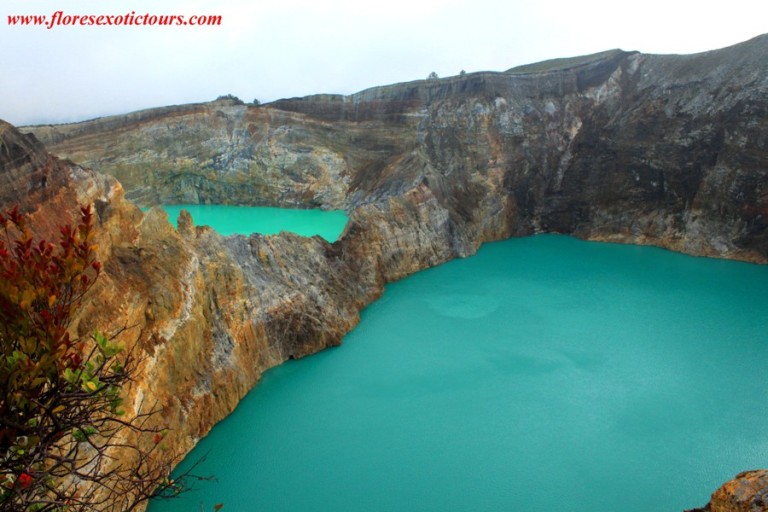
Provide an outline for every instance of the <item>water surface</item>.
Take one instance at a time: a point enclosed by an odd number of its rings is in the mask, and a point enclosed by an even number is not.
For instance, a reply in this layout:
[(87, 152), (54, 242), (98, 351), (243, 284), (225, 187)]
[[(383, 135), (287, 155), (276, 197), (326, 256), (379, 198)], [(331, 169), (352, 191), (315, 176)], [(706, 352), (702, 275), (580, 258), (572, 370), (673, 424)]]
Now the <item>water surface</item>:
[(548, 235), (484, 245), (476, 257), (455, 261), (388, 285), (383, 298), (364, 310), (361, 323), (338, 348), (270, 370), (230, 417), (214, 428), (187, 460), (209, 455), (197, 472), (216, 475), (218, 483), (202, 483), (178, 500), (152, 504), (150, 512), (197, 511), (224, 502), (224, 510), (286, 512), (482, 511), (669, 512), (704, 504), (713, 490), (741, 470), (766, 466), (768, 450), (768, 267), (685, 256), (653, 248), (592, 243)]
[(257, 207), (222, 205), (181, 204), (162, 206), (174, 223), (182, 209), (189, 211), (192, 216), (195, 225), (209, 225), (225, 236), (236, 233), (248, 235), (255, 232), (267, 235), (287, 231), (306, 236), (319, 235), (328, 241), (333, 242), (340, 236), (348, 220), (346, 213), (340, 210), (327, 211), (315, 209), (295, 209), (268, 207)]

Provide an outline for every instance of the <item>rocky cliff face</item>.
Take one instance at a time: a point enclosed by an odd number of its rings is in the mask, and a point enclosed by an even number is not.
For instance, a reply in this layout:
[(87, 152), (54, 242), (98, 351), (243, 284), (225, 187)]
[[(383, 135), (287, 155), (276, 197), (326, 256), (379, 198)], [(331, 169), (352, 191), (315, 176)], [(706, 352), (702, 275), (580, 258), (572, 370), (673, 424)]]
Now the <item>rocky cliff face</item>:
[(357, 323), (359, 310), (382, 292), (383, 280), (379, 275), (361, 285), (353, 273), (361, 263), (348, 264), (354, 253), (330, 245), (319, 237), (309, 238), (292, 235), (223, 238), (210, 228), (195, 228), (189, 216), (182, 216), (181, 230), (174, 230), (161, 208), (144, 213), (125, 199), (121, 185), (113, 178), (48, 155), (32, 135), (23, 135), (6, 123), (0, 122), (0, 168), (4, 194), (0, 209), (16, 204), (29, 214), (39, 237), (55, 238), (58, 226), (77, 218), (77, 204), (95, 203), (98, 222), (97, 243), (104, 273), (90, 293), (73, 329), (85, 337), (97, 330), (111, 332), (127, 326), (120, 339), (127, 346), (136, 346), (144, 355), (140, 380), (130, 392), (135, 404), (160, 405), (164, 410), (161, 421), (173, 429), (169, 445), (184, 454), (238, 403), (265, 370), (290, 358), (301, 357), (340, 343), (342, 336)]
[(764, 261), (767, 250), (768, 195), (764, 157), (767, 147), (768, 35), (728, 49), (689, 56), (658, 56), (612, 51), (581, 58), (552, 61), (496, 73), (482, 73), (375, 88), (348, 97), (325, 95), (283, 100), (257, 108), (223, 102), (153, 110), (70, 125), (28, 128), (54, 152), (118, 177), (130, 198), (142, 204), (197, 202), (286, 205), (353, 209), (419, 193), (428, 195), (442, 213), (453, 255), (469, 255), (482, 240), (535, 232), (561, 232), (589, 238), (661, 245), (688, 253)]
[(126, 189), (128, 198), (141, 205), (191, 203), (277, 205), (288, 206), (309, 205), (327, 208), (341, 208), (346, 190), (347, 169), (334, 146), (335, 129), (320, 125), (305, 126), (297, 116), (272, 110), (250, 108), (227, 99), (210, 103), (162, 108), (71, 125), (33, 128), (33, 132), (57, 153), (117, 177)]
[[(256, 108), (224, 102), (158, 109), (71, 125), (24, 128), (38, 139), (0, 124), (1, 205), (21, 200), (42, 224), (58, 221), (72, 198), (97, 203), (106, 272), (78, 327), (84, 333), (109, 324), (136, 326), (125, 333), (148, 354), (143, 378), (134, 396), (163, 404), (181, 450), (187, 450), (234, 406), (267, 368), (336, 344), (358, 320), (358, 311), (381, 294), (384, 283), (454, 258), (470, 255), (485, 241), (540, 232), (568, 233), (585, 238), (657, 245), (689, 253), (764, 262), (768, 261), (768, 58), (768, 35), (728, 49), (689, 56), (652, 56), (618, 51), (536, 64), (499, 73), (484, 73), (377, 88), (346, 97), (325, 95), (284, 100)], [(91, 165), (120, 179), (128, 197), (141, 203), (196, 202), (344, 207), (351, 218), (339, 242), (290, 235), (222, 237), (185, 216), (177, 233), (158, 208), (143, 214), (125, 199), (119, 182), (47, 154), (36, 140), (42, 140), (53, 153)]]

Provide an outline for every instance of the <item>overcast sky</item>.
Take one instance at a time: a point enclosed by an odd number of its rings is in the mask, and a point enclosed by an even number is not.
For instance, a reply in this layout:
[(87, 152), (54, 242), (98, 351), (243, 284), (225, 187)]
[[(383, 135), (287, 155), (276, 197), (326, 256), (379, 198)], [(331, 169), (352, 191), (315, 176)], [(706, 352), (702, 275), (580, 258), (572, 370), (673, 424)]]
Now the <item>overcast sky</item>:
[[(351, 93), (373, 86), (425, 78), (432, 70), (442, 77), (465, 71), (501, 70), (541, 60), (585, 54), (616, 48), (653, 53), (693, 53), (729, 46), (768, 31), (768, 0), (731, 0), (727, 2), (660, 0), (411, 0), (217, 0), (0, 0), (0, 47), (2, 51), (0, 87), (0, 118), (18, 125), (34, 123), (74, 121), (151, 107), (211, 100), (229, 92), (246, 101), (274, 99), (318, 93)], [(60, 26), (51, 28), (8, 26), (8, 15), (35, 14), (51, 16), (60, 9), (66, 14), (201, 14), (222, 15), (221, 27), (107, 27)]]

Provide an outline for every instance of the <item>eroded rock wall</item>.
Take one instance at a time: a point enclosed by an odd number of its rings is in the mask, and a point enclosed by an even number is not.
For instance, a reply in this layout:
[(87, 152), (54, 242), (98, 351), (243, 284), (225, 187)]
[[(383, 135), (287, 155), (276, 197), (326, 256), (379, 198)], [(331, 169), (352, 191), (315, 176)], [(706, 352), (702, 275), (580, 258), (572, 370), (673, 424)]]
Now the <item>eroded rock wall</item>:
[[(230, 413), (265, 370), (290, 358), (301, 357), (340, 343), (342, 336), (357, 323), (359, 310), (382, 292), (383, 279), (379, 276), (360, 287), (347, 263), (325, 240), (291, 235), (224, 238), (209, 228), (196, 228), (189, 217), (183, 217), (180, 231), (173, 228), (163, 210), (156, 207), (145, 214), (125, 199), (120, 185), (115, 179), (47, 154), (31, 135), (23, 135), (9, 125), (0, 121), (0, 167), (8, 188), (21, 192), (9, 194), (0, 205), (4, 209), (16, 204), (29, 214), (38, 236), (55, 239), (59, 224), (76, 221), (78, 204), (95, 204), (98, 231), (96, 241), (104, 270), (72, 328), (84, 337), (98, 330), (111, 333), (126, 327), (119, 340), (143, 356), (139, 382), (130, 390), (133, 402), (146, 408), (163, 407), (163, 416), (155, 418), (172, 429), (167, 445), (184, 454), (217, 422)], [(46, 185), (39, 189), (41, 171), (50, 176)]]
[(142, 204), (175, 203), (230, 203), (354, 209), (372, 203), (383, 209), (393, 199), (430, 197), (449, 218), (437, 220), (449, 231), (454, 254), (471, 254), (481, 241), (516, 234), (557, 231), (585, 238), (658, 245), (693, 254), (764, 261), (768, 250), (768, 193), (765, 158), (768, 147), (768, 35), (729, 48), (690, 56), (660, 56), (614, 51), (573, 59), (562, 59), (495, 73), (488, 72), (379, 87), (349, 96), (321, 95), (283, 100), (257, 107), (221, 102), (163, 109), (68, 125), (29, 128), (56, 153), (118, 177), (130, 198)]

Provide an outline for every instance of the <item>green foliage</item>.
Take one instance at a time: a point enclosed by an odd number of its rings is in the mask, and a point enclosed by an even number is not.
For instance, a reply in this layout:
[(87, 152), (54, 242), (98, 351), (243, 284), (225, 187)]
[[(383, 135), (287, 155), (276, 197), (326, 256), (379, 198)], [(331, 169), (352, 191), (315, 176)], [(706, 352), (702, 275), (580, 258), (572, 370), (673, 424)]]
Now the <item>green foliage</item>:
[(240, 98), (232, 94), (225, 94), (227, 95), (222, 95), (216, 98), (216, 101), (229, 101), (234, 103), (238, 105), (243, 105), (246, 103), (240, 99)]

